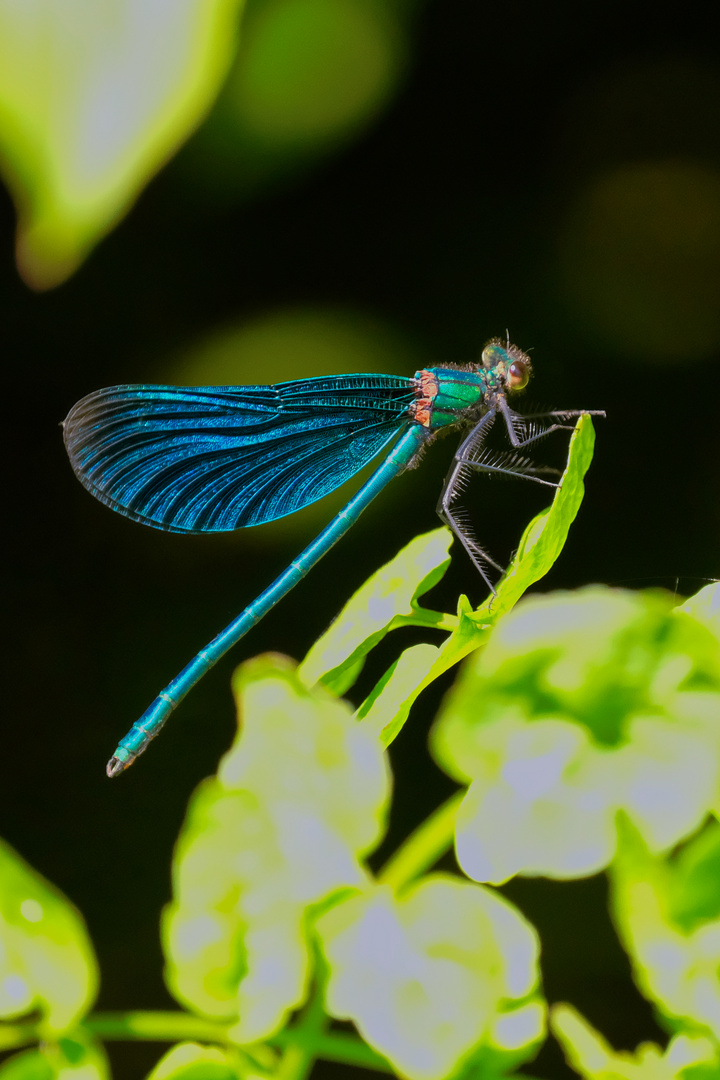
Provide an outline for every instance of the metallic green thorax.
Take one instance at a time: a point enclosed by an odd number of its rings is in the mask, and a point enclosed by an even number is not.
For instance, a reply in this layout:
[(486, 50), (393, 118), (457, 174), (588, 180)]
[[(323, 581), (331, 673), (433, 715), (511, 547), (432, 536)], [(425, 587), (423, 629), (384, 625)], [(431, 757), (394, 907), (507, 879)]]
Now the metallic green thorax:
[(417, 422), (432, 430), (457, 423), (464, 413), (479, 411), (485, 403), (487, 394), (504, 388), (505, 365), (504, 361), (491, 367), (462, 369), (456, 368), (430, 368), (417, 372), (415, 377), (418, 387), (418, 399), (415, 404), (414, 417)]

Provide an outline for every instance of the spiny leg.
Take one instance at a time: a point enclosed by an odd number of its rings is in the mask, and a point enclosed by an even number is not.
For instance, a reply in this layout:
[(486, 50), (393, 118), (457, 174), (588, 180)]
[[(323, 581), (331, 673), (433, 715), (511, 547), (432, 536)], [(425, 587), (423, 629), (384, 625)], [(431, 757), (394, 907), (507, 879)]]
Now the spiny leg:
[[(483, 579), (494, 595), (495, 589), (486, 568), (491, 566), (502, 575), (505, 569), (492, 559), (475, 537), (463, 511), (454, 504), (467, 485), (471, 470), (492, 473), (530, 480), (554, 488), (559, 486), (557, 482), (542, 478), (539, 473), (561, 475), (560, 471), (548, 466), (539, 466), (513, 452), (493, 452), (484, 450), (484, 446), (497, 414), (497, 408), (491, 408), (461, 443), (444, 483), (437, 510), (442, 521), (448, 525), (460, 541)], [(510, 409), (504, 397), (498, 397), (497, 404), (504, 419), (513, 451), (523, 449), (557, 430), (573, 430), (573, 426), (559, 422), (537, 426), (536, 421), (551, 419), (562, 421), (580, 416), (585, 410), (544, 412), (527, 418)]]
[[(536, 421), (547, 420), (565, 421), (577, 418), (585, 414), (595, 416), (606, 416), (605, 412), (601, 410), (557, 410), (534, 413), (527, 416), (516, 412), (510, 408), (505, 397), (498, 397), (498, 405), (506, 425), (509, 440), (514, 449), (522, 449), (558, 430), (574, 430), (574, 425), (558, 422), (545, 425), (537, 425)], [(529, 430), (530, 434), (522, 437)]]
[(470, 464), (464, 455), (472, 451), (473, 445), (482, 444), (492, 427), (496, 416), (496, 410), (492, 407), (482, 418), (458, 449), (444, 482), (442, 491), (436, 509), (441, 520), (447, 525), (462, 544), (469, 557), (491, 592), (495, 595), (495, 587), (487, 572), (488, 567), (494, 568), (501, 576), (504, 572), (504, 567), (500, 566), (480, 545), (465, 517), (465, 512), (452, 505), (467, 485), (470, 475)]

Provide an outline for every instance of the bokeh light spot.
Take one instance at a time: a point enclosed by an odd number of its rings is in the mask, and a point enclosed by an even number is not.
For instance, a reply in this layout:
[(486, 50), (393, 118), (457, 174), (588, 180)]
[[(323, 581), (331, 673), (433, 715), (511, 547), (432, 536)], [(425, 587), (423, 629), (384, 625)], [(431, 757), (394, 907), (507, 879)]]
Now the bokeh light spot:
[(187, 385), (237, 385), (278, 382), (303, 377), (316, 377), (333, 374), (372, 371), (413, 375), (419, 362), (410, 345), (395, 328), (364, 313), (338, 308), (285, 308), (260, 315), (237, 326), (229, 326), (198, 343), (160, 374), (166, 381)]
[(29, 898), (21, 902), (20, 909), (22, 915), (26, 921), (33, 923), (39, 923), (43, 918), (44, 912), (40, 903), (34, 899)]
[(631, 163), (596, 177), (580, 195), (569, 214), (561, 244), (562, 287), (575, 312), (614, 347), (623, 348), (651, 361), (695, 361), (720, 345), (720, 173), (688, 159)]
[(270, 0), (248, 16), (235, 75), (236, 107), (243, 123), (264, 140), (292, 143), (321, 140), (340, 134), (374, 115), (393, 89), (401, 64), (401, 40), (396, 27), (379, 5), (357, 0)]

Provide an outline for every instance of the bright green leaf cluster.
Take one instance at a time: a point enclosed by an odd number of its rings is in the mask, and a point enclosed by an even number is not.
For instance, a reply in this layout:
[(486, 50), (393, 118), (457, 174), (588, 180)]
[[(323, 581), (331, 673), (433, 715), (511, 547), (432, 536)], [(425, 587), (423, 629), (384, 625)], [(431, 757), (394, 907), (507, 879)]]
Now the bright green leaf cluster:
[[(303, 1078), (318, 1057), (424, 1080), (501, 1080), (531, 1057), (546, 1034), (537, 935), (513, 905), (480, 882), (500, 882), (518, 873), (574, 878), (607, 867), (612, 886), (612, 914), (639, 986), (674, 1033), (666, 1048), (644, 1043), (633, 1053), (614, 1050), (570, 1005), (552, 1009), (551, 1026), (572, 1068), (588, 1080), (717, 1080), (720, 1062), (720, 825), (706, 820), (720, 802), (720, 586), (711, 586), (680, 607), (659, 592), (633, 593), (600, 587), (515, 600), (555, 558), (578, 507), (593, 440), (589, 419), (582, 418), (573, 437), (568, 468), (551, 507), (531, 524), (497, 593), (475, 613), (462, 598), (457, 617), (424, 609), (418, 599), (439, 579), (449, 561), (446, 529), (419, 537), (360, 589), (299, 669), (283, 657), (267, 656), (244, 665), (234, 677), (241, 731), (215, 777), (201, 785), (191, 802), (174, 860), (173, 899), (162, 920), (168, 986), (190, 1012), (84, 1017), (95, 986), (92, 955), (73, 910), (10, 852), (0, 848), (0, 1049), (44, 1041), (0, 1065), (0, 1080), (104, 1080), (108, 1069), (97, 1037), (163, 1038), (176, 1044), (156, 1065), (150, 1080), (256, 1080), (261, 1076)], [(385, 836), (391, 786), (384, 746), (396, 735), (421, 689), (464, 655), (468, 662), (443, 706), (432, 735), (432, 752), (462, 787), (403, 843), (376, 876), (365, 862)], [(336, 696), (352, 684), (370, 649), (394, 629), (408, 624), (447, 634), (443, 645), (418, 645), (401, 654), (355, 714)], [(453, 841), (466, 878), (428, 872)], [(351, 1021), (357, 1034), (328, 1029), (332, 1020)]]
[(435, 612), (420, 606), (417, 599), (437, 583), (450, 561), (447, 554), (451, 533), (443, 528), (416, 538), (399, 555), (369, 579), (344, 608), (333, 624), (312, 648), (299, 670), (307, 685), (319, 681), (337, 693), (344, 693), (355, 681), (368, 652), (389, 632), (404, 625), (451, 631), (441, 646), (425, 644), (408, 649), (391, 667), (358, 710), (358, 717), (378, 730), (384, 746), (393, 741), (408, 718), (413, 703), (429, 684), (485, 643), (496, 621), (513, 607), (523, 592), (548, 572), (560, 552), (583, 499), (585, 475), (592, 459), (595, 436), (590, 416), (580, 416), (570, 441), (567, 465), (550, 507), (534, 518), (523, 534), (518, 551), (494, 594), (476, 611), (472, 611), (466, 597), (460, 597), (457, 616)]
[[(242, 724), (237, 743), (222, 762), (217, 779), (204, 784), (194, 798), (175, 858), (174, 899), (163, 920), (169, 984), (184, 1003), (206, 1014), (236, 1020), (231, 1037), (244, 1044), (272, 1036), (285, 1023), (288, 1013), (308, 999), (311, 973), (325, 985), (325, 1008), (331, 1016), (353, 1020), (370, 1046), (408, 1076), (439, 1080), (482, 1043), (514, 1056), (526, 1056), (543, 1035), (544, 1010), (538, 995), (538, 945), (533, 931), (509, 903), (476, 885), (435, 875), (404, 889), (374, 882), (361, 859), (382, 840), (389, 796), (388, 769), (377, 734), (323, 689), (307, 691), (288, 662), (270, 656), (243, 666), (234, 681)], [(325, 966), (313, 967), (314, 947), (323, 952)]]
[(243, 721), (242, 735), (222, 763), (217, 777), (202, 786), (192, 801), (175, 859), (174, 898), (163, 919), (168, 981), (177, 997), (201, 1012), (218, 1017), (238, 1017), (237, 1037), (244, 1042), (262, 1038), (282, 1025), (288, 1012), (305, 999), (309, 974), (309, 942), (304, 923), (308, 908), (340, 890), (364, 885), (367, 876), (358, 858), (374, 845), (382, 831), (389, 798), (389, 777), (380, 746), (372, 734), (353, 722), (348, 707), (323, 692), (312, 696), (299, 684), (289, 663), (265, 658), (241, 668), (234, 684)]
[(457, 854), (462, 867), (473, 879), (498, 883), (518, 873), (573, 877), (595, 872), (608, 864), (616, 847), (615, 816), (623, 809), (654, 851), (667, 849), (696, 829), (716, 802), (720, 779), (720, 641), (710, 628), (684, 611), (673, 611), (671, 597), (594, 587), (571, 594), (553, 594), (526, 599), (498, 625), (487, 647), (469, 662), (443, 708), (433, 735), (434, 756), (454, 778), (471, 786), (457, 818)]

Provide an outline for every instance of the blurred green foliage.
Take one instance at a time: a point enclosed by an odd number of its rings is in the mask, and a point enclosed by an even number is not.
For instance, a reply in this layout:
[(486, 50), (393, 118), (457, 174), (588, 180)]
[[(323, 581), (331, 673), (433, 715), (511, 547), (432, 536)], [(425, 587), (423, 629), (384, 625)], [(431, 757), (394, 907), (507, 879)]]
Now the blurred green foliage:
[[(435, 612), (418, 603), (447, 568), (448, 534), (443, 529), (419, 538), (361, 588), (297, 670), (282, 658), (263, 658), (242, 668), (234, 683), (242, 731), (217, 773), (194, 794), (174, 857), (172, 899), (162, 922), (168, 986), (187, 1012), (108, 1015), (90, 1013), (97, 987), (96, 961), (82, 920), (71, 904), (4, 845), (0, 846), (0, 1051), (16, 1051), (0, 1064), (0, 1080), (100, 1080), (109, 1073), (101, 1040), (150, 1038), (177, 1042), (150, 1074), (156, 1080), (306, 1075), (315, 1057), (413, 1077), (500, 1078), (529, 1060), (546, 1032), (537, 934), (515, 907), (489, 886), (523, 873), (564, 879), (607, 871), (614, 922), (641, 991), (671, 1034), (668, 1043), (615, 1052), (573, 1007), (554, 1006), (549, 1023), (571, 1066), (584, 1078), (709, 1080), (720, 1076), (720, 829), (719, 825), (720, 588), (713, 586), (676, 608), (669, 596), (600, 588), (517, 600), (557, 559), (580, 502), (593, 444), (588, 420), (578, 426), (566, 475), (551, 508), (533, 521), (496, 596), (476, 611), (461, 597), (456, 612)], [(0, 1), (0, 156), (18, 211), (18, 261), (26, 282), (45, 289), (69, 276), (219, 99), (183, 159), (201, 194), (240, 200), (311, 166), (364, 130), (400, 87), (407, 64), (406, 28), (415, 0), (249, 0), (235, 63), (241, 0)], [(720, 343), (720, 172), (710, 150), (720, 129), (720, 83), (716, 69), (693, 58), (633, 59), (610, 67), (578, 99), (565, 153), (555, 154), (567, 191), (554, 239), (555, 291), (571, 314), (570, 331), (607, 344), (611, 353), (673, 364), (708, 356)], [(415, 352), (401, 336), (350, 311), (295, 307), (229, 328), (193, 349), (166, 377), (183, 382), (235, 382), (357, 369), (411, 370)], [(392, 785), (383, 748), (399, 734), (419, 693), (465, 656), (469, 661), (440, 710), (431, 743), (436, 760), (459, 785), (459, 792), (422, 825), (374, 876), (368, 862), (385, 835)], [(404, 650), (354, 713), (336, 698), (354, 685), (368, 653), (392, 630), (408, 627), (447, 634), (441, 646), (427, 641)], [(462, 876), (428, 872), (453, 843)], [(352, 1021), (365, 1041), (331, 1027), (332, 1019)], [(675, 145), (659, 136), (674, 119)]]
[(19, 216), (17, 250), (19, 268), (28, 284), (45, 289), (66, 279), (131, 204), (150, 177), (195, 127), (212, 102), (233, 56), (241, 0), (103, 0), (102, 4), (79, 0), (58, 5), (49, 0), (35, 0), (31, 4), (0, 4), (0, 148), (3, 176), (14, 197)]
[[(37, 289), (49, 288), (67, 279), (135, 201), (144, 186), (205, 117), (227, 76), (235, 51), (244, 0), (76, 0), (58, 5), (49, 0), (34, 0), (26, 4), (0, 3), (0, 167), (18, 211), (17, 262), (25, 281)], [(405, 45), (398, 15), (403, 5), (389, 5), (370, 0), (266, 0), (250, 5), (242, 42), (242, 62), (234, 67), (217, 111), (217, 118), (200, 145), (205, 169), (238, 191), (293, 169), (349, 138), (377, 114), (398, 85), (404, 66)]]
[[(175, 1043), (151, 1072), (151, 1080), (224, 1080), (256, 1077), (301, 1078), (319, 1057), (421, 1080), (501, 1080), (533, 1057), (547, 1035), (538, 934), (512, 903), (490, 886), (518, 874), (571, 878), (606, 869), (611, 880), (612, 915), (638, 985), (673, 1032), (667, 1048), (645, 1043), (634, 1053), (614, 1051), (571, 1005), (554, 1006), (550, 1024), (573, 1069), (589, 1080), (710, 1080), (720, 1059), (720, 826), (711, 816), (720, 803), (720, 586), (713, 585), (677, 608), (667, 594), (596, 588), (526, 598), (512, 609), (520, 582), (530, 585), (538, 576), (537, 548), (549, 543), (549, 565), (575, 517), (592, 448), (588, 417), (578, 424), (563, 484), (551, 508), (529, 525), (510, 572), (494, 597), (475, 613), (462, 600), (458, 616), (430, 610), (417, 603), (448, 568), (448, 532), (442, 529), (418, 538), (362, 587), (300, 667), (270, 654), (240, 666), (233, 680), (240, 726), (234, 745), (192, 798), (173, 859), (173, 898), (161, 918), (167, 986), (186, 1011), (173, 1013), (89, 1014), (96, 987), (95, 962), (82, 922), (69, 903), (4, 847), (0, 849), (0, 1048), (20, 1051), (0, 1065), (0, 1080), (101, 1080), (109, 1074), (101, 1040), (148, 1037)], [(399, 731), (410, 707), (389, 727), (374, 714), (385, 696), (398, 703), (398, 680), (412, 698), (444, 669), (435, 646), (410, 646), (355, 714), (339, 696), (355, 679), (367, 654), (388, 633), (408, 625), (446, 633), (452, 657), (470, 656), (442, 706), (432, 737), (432, 751), (460, 789), (407, 839), (376, 874), (367, 862), (386, 835), (393, 783), (384, 744)], [(454, 843), (460, 874), (432, 871), (435, 863)], [(332, 1029), (333, 1020), (353, 1022), (357, 1035)]]

